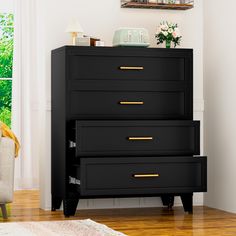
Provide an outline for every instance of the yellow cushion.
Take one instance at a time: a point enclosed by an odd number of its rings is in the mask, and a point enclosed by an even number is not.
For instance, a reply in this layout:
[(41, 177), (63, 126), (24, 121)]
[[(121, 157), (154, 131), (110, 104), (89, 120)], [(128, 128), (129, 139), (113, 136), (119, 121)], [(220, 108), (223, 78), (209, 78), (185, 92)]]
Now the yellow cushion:
[(7, 137), (13, 140), (15, 144), (15, 157), (19, 156), (18, 155), (19, 149), (20, 149), (20, 145), (18, 140), (16, 136), (15, 135), (8, 126), (4, 123), (0, 121), (0, 125), (2, 134), (1, 137)]

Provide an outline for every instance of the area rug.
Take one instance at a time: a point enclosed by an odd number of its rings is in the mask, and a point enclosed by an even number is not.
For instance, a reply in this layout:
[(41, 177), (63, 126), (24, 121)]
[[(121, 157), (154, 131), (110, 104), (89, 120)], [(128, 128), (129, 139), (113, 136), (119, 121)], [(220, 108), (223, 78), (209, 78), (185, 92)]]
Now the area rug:
[(9, 236), (59, 236), (116, 236), (125, 236), (125, 234), (115, 231), (108, 227), (102, 224), (97, 223), (89, 219), (85, 220), (76, 220), (54, 221), (28, 222), (6, 223), (0, 223), (0, 235)]

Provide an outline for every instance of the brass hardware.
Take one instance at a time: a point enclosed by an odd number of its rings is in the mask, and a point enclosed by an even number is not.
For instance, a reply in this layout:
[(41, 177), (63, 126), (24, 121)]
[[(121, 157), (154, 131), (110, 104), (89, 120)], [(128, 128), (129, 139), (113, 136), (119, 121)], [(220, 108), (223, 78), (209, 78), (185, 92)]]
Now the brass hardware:
[(69, 148), (75, 148), (76, 147), (76, 143), (72, 141), (69, 141)]
[(153, 137), (128, 137), (128, 140), (133, 141), (142, 141), (149, 140), (153, 140)]
[(144, 70), (144, 67), (140, 66), (120, 66), (119, 69), (122, 70)]
[(134, 174), (133, 177), (136, 178), (155, 178), (161, 176), (158, 174)]
[(119, 104), (122, 105), (142, 105), (145, 103), (142, 101), (120, 101)]

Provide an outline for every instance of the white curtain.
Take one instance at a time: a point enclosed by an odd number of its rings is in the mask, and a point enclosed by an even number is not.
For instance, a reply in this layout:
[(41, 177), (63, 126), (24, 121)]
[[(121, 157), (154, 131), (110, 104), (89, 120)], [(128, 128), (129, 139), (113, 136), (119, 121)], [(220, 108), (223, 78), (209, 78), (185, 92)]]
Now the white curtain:
[(40, 32), (38, 27), (39, 19), (37, 9), (37, 0), (14, 0), (14, 23), (15, 27), (14, 40), (14, 52), (13, 75), (13, 88), (12, 111), (12, 128), (20, 140), (21, 146), (20, 156), (16, 159), (15, 176), (15, 189), (37, 189), (39, 186), (39, 160), (41, 155), (43, 155), (44, 146), (43, 136), (45, 133), (45, 93), (44, 84), (42, 73), (42, 64), (39, 59), (42, 52), (38, 38)]

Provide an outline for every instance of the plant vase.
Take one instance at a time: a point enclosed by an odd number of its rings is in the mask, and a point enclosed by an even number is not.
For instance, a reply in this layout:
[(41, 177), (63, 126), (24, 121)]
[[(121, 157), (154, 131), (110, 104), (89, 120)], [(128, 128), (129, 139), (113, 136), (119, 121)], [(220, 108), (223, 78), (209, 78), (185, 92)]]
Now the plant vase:
[(167, 48), (171, 48), (171, 40), (167, 40), (165, 41), (166, 47)]

